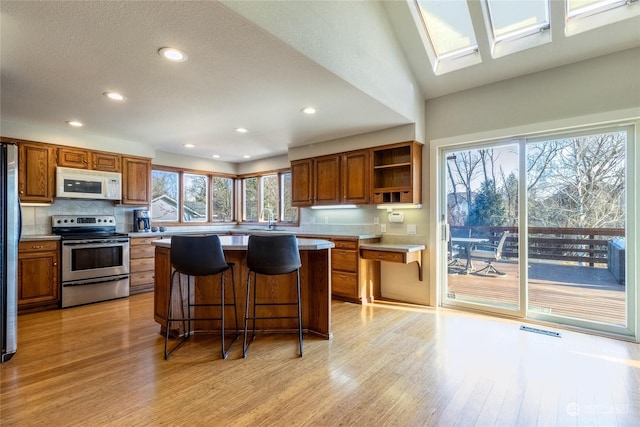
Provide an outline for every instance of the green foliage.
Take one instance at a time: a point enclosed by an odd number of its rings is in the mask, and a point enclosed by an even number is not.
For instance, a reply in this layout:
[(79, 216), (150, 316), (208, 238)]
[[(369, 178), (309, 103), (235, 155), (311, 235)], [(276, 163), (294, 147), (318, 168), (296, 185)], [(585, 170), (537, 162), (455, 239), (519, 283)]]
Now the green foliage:
[(497, 190), (493, 180), (489, 180), (482, 183), (480, 192), (476, 196), (470, 210), (466, 225), (471, 226), (501, 226), (505, 224), (507, 219), (503, 196)]

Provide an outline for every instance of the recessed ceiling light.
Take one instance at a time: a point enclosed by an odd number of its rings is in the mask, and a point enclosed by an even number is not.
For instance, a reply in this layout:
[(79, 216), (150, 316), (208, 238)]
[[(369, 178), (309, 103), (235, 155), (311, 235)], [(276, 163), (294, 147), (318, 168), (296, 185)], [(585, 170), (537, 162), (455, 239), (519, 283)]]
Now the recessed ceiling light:
[(194, 146), (194, 144), (192, 144), (186, 143), (188, 144), (183, 144), (184, 147), (189, 148), (193, 148)]
[(108, 98), (115, 101), (122, 101), (126, 98), (124, 96), (118, 93), (114, 92), (104, 92), (103, 95)]
[(249, 155), (244, 155), (243, 158), (248, 159), (252, 156)]
[(303, 113), (311, 115), (316, 113), (316, 109), (313, 107), (305, 107), (300, 110), (303, 112)]
[(220, 158), (220, 155), (214, 154), (216, 155), (212, 155), (213, 158)]
[(73, 120), (65, 122), (71, 126), (76, 127), (82, 127), (83, 125), (83, 123), (75, 120)]
[(241, 133), (246, 133), (249, 131), (245, 128), (241, 128), (242, 127), (238, 128), (235, 128), (236, 132)]
[(186, 61), (188, 57), (186, 53), (178, 49), (166, 47), (159, 49), (159, 54), (164, 58), (170, 61), (175, 62), (182, 62)]

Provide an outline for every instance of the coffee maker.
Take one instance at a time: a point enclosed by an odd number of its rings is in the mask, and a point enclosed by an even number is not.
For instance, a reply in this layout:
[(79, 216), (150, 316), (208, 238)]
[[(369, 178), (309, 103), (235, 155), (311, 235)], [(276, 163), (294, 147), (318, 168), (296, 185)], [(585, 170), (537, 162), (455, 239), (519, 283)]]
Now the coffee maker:
[(137, 209), (133, 211), (133, 232), (149, 232), (151, 227), (150, 226), (150, 220), (149, 211), (145, 209)]

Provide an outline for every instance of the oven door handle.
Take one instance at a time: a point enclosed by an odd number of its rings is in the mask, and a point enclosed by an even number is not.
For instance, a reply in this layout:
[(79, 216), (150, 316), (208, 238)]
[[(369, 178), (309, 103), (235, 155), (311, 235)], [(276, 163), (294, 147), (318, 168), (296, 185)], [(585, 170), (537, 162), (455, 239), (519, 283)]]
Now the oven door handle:
[(67, 283), (63, 283), (62, 286), (65, 287), (84, 286), (112, 282), (126, 279), (130, 276), (126, 275), (119, 276), (112, 276), (99, 279), (94, 279), (78, 281)]
[(114, 244), (118, 244), (118, 246), (122, 246), (129, 243), (129, 240), (108, 240), (110, 241), (90, 242), (86, 241), (74, 242), (63, 242), (63, 246), (72, 246), (76, 248), (91, 248), (109, 246), (114, 246)]

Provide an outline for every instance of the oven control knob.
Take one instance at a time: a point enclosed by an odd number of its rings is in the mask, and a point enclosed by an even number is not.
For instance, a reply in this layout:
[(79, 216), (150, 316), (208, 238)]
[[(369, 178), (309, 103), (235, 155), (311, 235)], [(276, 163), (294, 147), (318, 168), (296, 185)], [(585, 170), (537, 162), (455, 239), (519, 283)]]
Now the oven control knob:
[(72, 223), (76, 221), (73, 219), (70, 220), (71, 224)]
[(66, 219), (65, 218), (64, 223), (67, 223), (69, 221)]
[(97, 220), (98, 224), (99, 223), (102, 221), (99, 217)]

